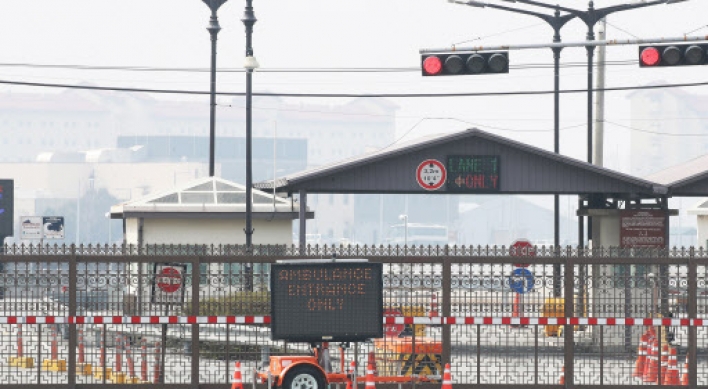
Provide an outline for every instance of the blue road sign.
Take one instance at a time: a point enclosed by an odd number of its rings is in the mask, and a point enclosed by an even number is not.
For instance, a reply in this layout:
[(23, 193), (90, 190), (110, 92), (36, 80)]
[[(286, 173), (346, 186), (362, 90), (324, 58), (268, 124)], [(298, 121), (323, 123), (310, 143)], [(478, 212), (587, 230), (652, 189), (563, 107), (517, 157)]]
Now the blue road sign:
[(525, 268), (515, 268), (512, 272), (509, 278), (509, 287), (514, 291), (520, 294), (524, 294), (528, 292), (533, 289), (534, 283), (534, 278), (532, 272)]

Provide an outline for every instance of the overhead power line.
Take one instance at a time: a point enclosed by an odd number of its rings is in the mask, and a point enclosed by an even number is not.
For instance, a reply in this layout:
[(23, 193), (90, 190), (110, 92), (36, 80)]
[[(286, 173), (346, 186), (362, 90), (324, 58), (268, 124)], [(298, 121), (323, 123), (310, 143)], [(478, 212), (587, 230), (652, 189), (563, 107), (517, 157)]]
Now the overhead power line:
[[(531, 91), (478, 92), (440, 93), (289, 93), (267, 92), (254, 92), (253, 96), (317, 98), (405, 98), (458, 97), (479, 97), (529, 95), (543, 95), (556, 93), (550, 90), (533, 90)], [(92, 86), (65, 84), (41, 83), (0, 80), (0, 84), (37, 87), (58, 88), (91, 90), (169, 94), (200, 95), (210, 95), (209, 91), (160, 89)], [(669, 88), (684, 87), (707, 86), (708, 82), (668, 84), (657, 85), (599, 88), (592, 88), (593, 92), (602, 91), (608, 92), (617, 91), (661, 89)], [(588, 89), (566, 89), (558, 92), (562, 94), (587, 93)], [(216, 95), (227, 96), (245, 96), (245, 92), (217, 92)]]
[[(167, 72), (190, 73), (209, 73), (211, 69), (205, 68), (182, 68), (160, 67), (136, 66), (100, 66), (88, 65), (54, 64), (10, 63), (0, 63), (0, 67), (11, 67), (49, 69), (82, 70), (113, 71), (142, 72)], [(384, 67), (380, 68), (259, 68), (257, 73), (418, 73), (422, 70), (418, 67)], [(521, 70), (530, 69), (553, 68), (553, 64), (535, 63), (510, 65), (510, 69)], [(615, 66), (636, 65), (639, 61), (634, 59), (632, 60), (618, 60), (605, 62), (609, 66)], [(586, 62), (565, 62), (560, 65), (563, 68), (587, 67)], [(246, 70), (238, 68), (223, 68), (216, 71), (219, 73), (242, 73)]]

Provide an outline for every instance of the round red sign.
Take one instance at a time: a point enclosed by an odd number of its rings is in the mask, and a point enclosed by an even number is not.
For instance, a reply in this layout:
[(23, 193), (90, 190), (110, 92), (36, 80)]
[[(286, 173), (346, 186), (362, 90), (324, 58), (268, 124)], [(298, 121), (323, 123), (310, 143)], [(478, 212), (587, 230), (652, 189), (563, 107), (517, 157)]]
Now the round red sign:
[(427, 159), (419, 165), (416, 171), (416, 180), (421, 187), (427, 190), (437, 190), (446, 182), (446, 170), (444, 165), (440, 162), (434, 159)]
[[(510, 256), (527, 257), (535, 257), (536, 253), (535, 248), (531, 242), (527, 240), (515, 240), (510, 247)], [(530, 263), (515, 263), (514, 266), (519, 267), (528, 267)]]
[(179, 290), (182, 284), (182, 278), (180, 272), (176, 269), (172, 267), (167, 267), (162, 269), (161, 273), (157, 276), (156, 283), (159, 288), (163, 291), (167, 293), (173, 293)]

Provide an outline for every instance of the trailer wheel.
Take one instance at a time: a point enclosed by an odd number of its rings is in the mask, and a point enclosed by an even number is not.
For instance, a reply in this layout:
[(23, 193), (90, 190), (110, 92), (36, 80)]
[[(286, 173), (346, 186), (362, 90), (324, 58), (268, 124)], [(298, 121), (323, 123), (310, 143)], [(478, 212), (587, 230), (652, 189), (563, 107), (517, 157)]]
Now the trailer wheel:
[(282, 389), (325, 389), (325, 382), (324, 378), (318, 370), (309, 366), (300, 366), (302, 367), (297, 367), (288, 373), (283, 382)]

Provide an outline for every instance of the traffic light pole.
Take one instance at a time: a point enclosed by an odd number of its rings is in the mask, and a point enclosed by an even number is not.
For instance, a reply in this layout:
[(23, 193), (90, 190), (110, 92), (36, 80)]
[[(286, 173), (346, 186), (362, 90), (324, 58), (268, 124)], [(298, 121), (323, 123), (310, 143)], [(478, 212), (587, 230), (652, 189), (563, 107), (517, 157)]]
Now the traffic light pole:
[[(538, 17), (550, 25), (554, 30), (553, 44), (552, 48), (554, 53), (554, 152), (559, 154), (559, 83), (559, 70), (560, 52), (564, 46), (560, 42), (560, 29), (569, 21), (576, 17), (582, 20), (588, 25), (587, 41), (591, 42), (595, 40), (593, 28), (595, 24), (611, 13), (665, 3), (668, 4), (680, 2), (686, 0), (656, 0), (643, 3), (631, 4), (623, 4), (599, 9), (595, 9), (593, 1), (589, 2), (587, 11), (581, 11), (556, 5), (547, 4), (533, 0), (513, 0), (516, 2), (538, 7), (554, 9), (554, 16), (490, 3), (485, 3), (473, 0), (447, 0), (451, 2), (481, 8), (486, 7)], [(592, 164), (593, 158), (593, 105), (593, 60), (595, 44), (587, 44), (586, 47), (588, 59), (587, 110), (587, 162)], [(560, 245), (559, 200), (559, 195), (554, 193), (554, 246), (558, 249)], [(583, 217), (579, 215), (579, 246), (583, 246)], [(588, 216), (587, 229), (588, 242), (592, 237), (592, 219)], [(554, 279), (560, 280), (560, 265), (554, 265)], [(554, 296), (559, 297), (561, 293), (560, 283), (554, 283)], [(560, 16), (561, 11), (566, 12), (566, 15)], [(479, 50), (492, 50), (487, 47)], [(512, 47), (505, 47), (506, 51)], [(604, 145), (598, 144), (598, 148)], [(583, 204), (580, 200), (579, 206)]]

